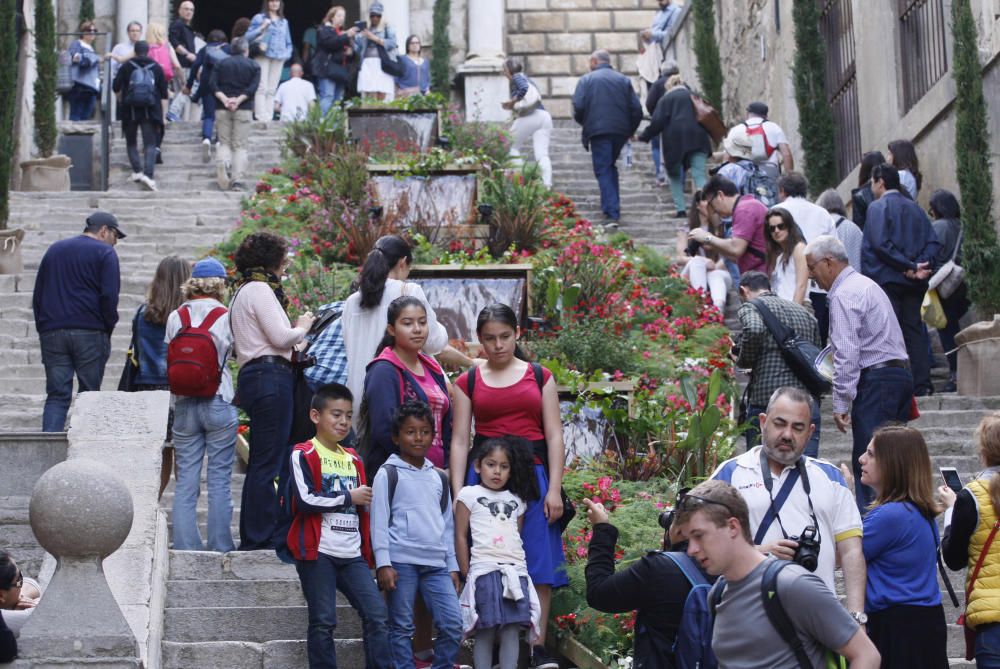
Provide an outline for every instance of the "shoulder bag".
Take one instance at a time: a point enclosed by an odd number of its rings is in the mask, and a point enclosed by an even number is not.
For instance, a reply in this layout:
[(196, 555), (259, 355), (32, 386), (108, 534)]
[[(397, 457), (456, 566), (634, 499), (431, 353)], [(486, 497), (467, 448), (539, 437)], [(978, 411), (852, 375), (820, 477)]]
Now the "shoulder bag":
[(529, 115), (538, 109), (541, 103), (541, 97), (538, 89), (533, 82), (529, 82), (527, 90), (523, 98), (514, 104), (514, 110), (518, 116), (525, 116)]
[(125, 392), (137, 392), (137, 384), (136, 380), (139, 373), (138, 323), (143, 311), (143, 305), (138, 308), (132, 322), (132, 332), (130, 344), (126, 354), (125, 364), (120, 379), (118, 387), (118, 391)]
[(817, 370), (815, 362), (820, 355), (820, 349), (812, 343), (801, 338), (794, 331), (779, 320), (767, 307), (759, 297), (750, 301), (757, 309), (766, 326), (778, 344), (783, 359), (799, 381), (803, 383), (812, 395), (819, 396), (831, 390), (831, 382)]
[(708, 132), (711, 137), (713, 142), (717, 145), (725, 137), (727, 130), (725, 125), (719, 112), (699, 95), (691, 91), (690, 96), (697, 122)]
[(939, 297), (946, 299), (952, 295), (964, 281), (965, 269), (954, 262), (962, 240), (963, 232), (960, 226), (958, 236), (950, 259), (933, 274), (928, 283), (928, 290), (936, 289)]
[(406, 71), (405, 64), (398, 59), (393, 59), (383, 45), (376, 44), (378, 51), (381, 64), (381, 68), (384, 73), (393, 77), (399, 77), (404, 75)]
[(956, 622), (963, 627), (966, 645), (966, 659), (972, 661), (975, 656), (975, 649), (976, 629), (969, 627), (966, 623), (966, 617), (969, 599), (973, 590), (980, 571), (989, 552), (995, 538), (1000, 527), (1000, 520), (997, 520), (994, 525), (984, 545), (979, 557), (970, 577), (966, 591), (966, 609), (960, 616)]

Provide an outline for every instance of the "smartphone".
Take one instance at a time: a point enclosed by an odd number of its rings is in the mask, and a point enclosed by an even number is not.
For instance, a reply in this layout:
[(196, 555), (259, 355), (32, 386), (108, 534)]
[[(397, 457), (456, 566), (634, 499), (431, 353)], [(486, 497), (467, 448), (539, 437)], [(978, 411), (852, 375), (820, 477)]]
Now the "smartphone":
[(956, 493), (962, 490), (963, 485), (956, 468), (952, 467), (940, 467), (940, 472), (946, 484)]
[(367, 23), (364, 21), (359, 20), (354, 23), (354, 27), (358, 29), (360, 31), (364, 31), (367, 27)]

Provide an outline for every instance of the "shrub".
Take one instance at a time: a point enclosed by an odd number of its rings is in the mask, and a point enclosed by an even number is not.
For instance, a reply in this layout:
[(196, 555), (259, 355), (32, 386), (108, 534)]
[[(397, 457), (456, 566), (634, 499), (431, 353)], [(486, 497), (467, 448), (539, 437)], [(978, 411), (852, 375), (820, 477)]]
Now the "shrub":
[(287, 123), (285, 127), (285, 139), (284, 148), (286, 152), (295, 157), (315, 156), (324, 158), (341, 150), (348, 141), (348, 131), (347, 114), (343, 109), (335, 105), (324, 116), (319, 105), (315, 104), (310, 107), (306, 115), (301, 119)]
[(537, 165), (527, 164), (521, 173), (493, 170), (480, 182), (481, 189), (480, 202), (492, 206), (492, 212), (489, 222), (489, 237), (486, 245), (495, 259), (503, 256), (512, 246), (517, 250), (533, 250), (540, 244), (542, 223), (544, 216), (544, 205), (548, 198), (547, 189), (541, 181)]
[(714, 0), (693, 0), (694, 38), (694, 50), (696, 58), (696, 69), (701, 86), (703, 96), (722, 113), (723, 109), (723, 78), (718, 45), (715, 34)]
[(431, 67), (431, 85), (434, 91), (446, 97), (450, 90), (450, 56), (451, 46), (449, 32), (451, 13), (451, 5), (450, 0), (435, 0), (433, 7), (433, 15)]
[(35, 37), (37, 78), (34, 85), (34, 117), (35, 141), (42, 157), (50, 157), (54, 152), (58, 133), (55, 106), (57, 93), (56, 88), (57, 61), (55, 15), (52, 0), (37, 0), (35, 7)]
[(805, 173), (814, 194), (835, 186), (838, 182), (835, 158), (836, 154), (833, 114), (828, 102), (825, 88), (826, 64), (825, 44), (819, 29), (819, 4), (814, 0), (793, 0), (793, 15), (796, 50), (793, 66), (795, 89), (795, 97), (799, 112), (801, 141), (805, 160)]
[(456, 107), (443, 114), (442, 136), (446, 137), (451, 150), (463, 155), (476, 157), (495, 166), (503, 166), (508, 163), (511, 144), (510, 134), (504, 125), (492, 123), (466, 121), (463, 115)]
[(15, 20), (16, 10), (16, 0), (0, 0), (0, 35), (2, 35), (0, 47), (0, 229), (6, 229), (9, 213), (9, 196), (10, 182), (15, 143), (13, 126), (16, 100), (16, 83), (17, 57)]

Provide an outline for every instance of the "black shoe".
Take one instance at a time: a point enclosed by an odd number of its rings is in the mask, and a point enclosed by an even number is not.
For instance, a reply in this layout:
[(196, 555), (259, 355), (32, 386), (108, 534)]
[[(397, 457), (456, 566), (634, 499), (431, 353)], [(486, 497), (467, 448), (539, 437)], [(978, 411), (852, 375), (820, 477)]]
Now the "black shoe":
[(676, 213), (675, 218), (687, 218), (687, 214), (686, 210), (681, 210)]
[(934, 395), (934, 391), (933, 387), (924, 387), (926, 388), (921, 388), (915, 391), (914, 394), (917, 397), (922, 397)]
[(957, 392), (957, 386), (956, 381), (952, 379), (947, 382), (940, 390), (939, 392), (946, 393), (952, 393)]
[(558, 661), (548, 655), (543, 646), (534, 646), (532, 650), (530, 665), (531, 669), (559, 669), (559, 665)]

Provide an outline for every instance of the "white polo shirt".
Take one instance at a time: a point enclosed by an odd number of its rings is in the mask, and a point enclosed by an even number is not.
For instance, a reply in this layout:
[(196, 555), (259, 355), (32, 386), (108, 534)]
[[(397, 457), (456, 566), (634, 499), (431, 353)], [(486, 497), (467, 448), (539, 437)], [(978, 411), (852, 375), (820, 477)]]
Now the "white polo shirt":
[[(848, 538), (862, 535), (862, 522), (855, 500), (838, 468), (827, 461), (803, 456), (810, 485), (810, 495), (817, 518), (821, 548), (816, 573), (835, 594), (834, 574), (836, 563), (836, 543)], [(710, 478), (728, 482), (738, 490), (747, 502), (749, 509), (751, 537), (755, 536), (762, 521), (770, 508), (770, 499), (761, 474), (760, 459), (761, 445), (746, 453), (722, 463)], [(781, 521), (789, 537), (799, 535), (806, 526), (812, 524), (808, 500), (800, 477), (779, 512)], [(797, 467), (787, 466), (778, 477), (773, 477), (772, 494), (776, 500), (786, 480)], [(784, 538), (776, 519), (763, 537), (762, 544), (772, 543)]]
[(755, 127), (762, 124), (767, 141), (767, 144), (775, 149), (766, 160), (776, 165), (782, 164), (783, 158), (777, 147), (781, 144), (788, 144), (787, 138), (782, 128), (777, 124), (772, 121), (762, 119), (759, 117), (752, 117), (745, 121), (748, 127)]
[(297, 77), (288, 79), (278, 87), (275, 96), (275, 101), (279, 103), (281, 108), (280, 115), (280, 120), (284, 122), (299, 120), (307, 114), (309, 106), (317, 99), (315, 89), (312, 82)]

